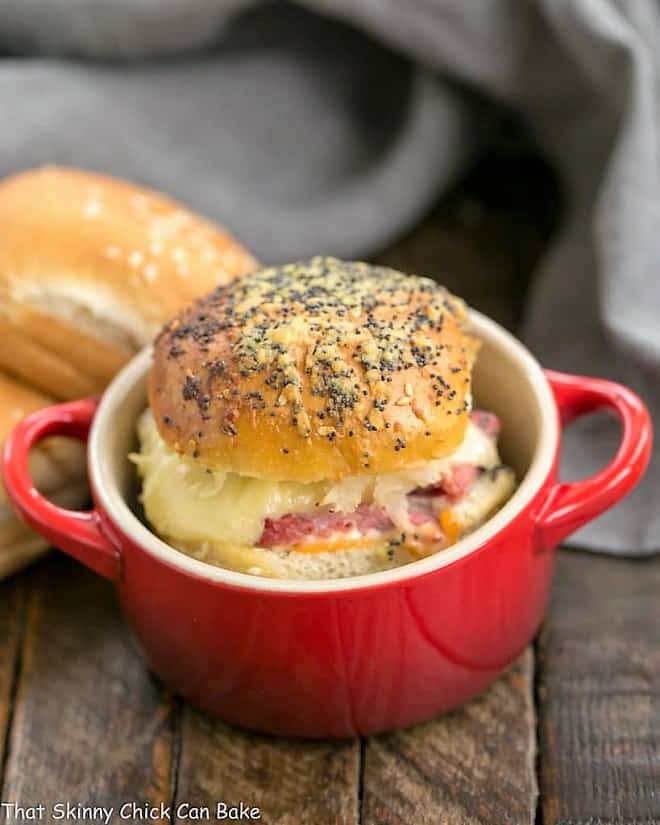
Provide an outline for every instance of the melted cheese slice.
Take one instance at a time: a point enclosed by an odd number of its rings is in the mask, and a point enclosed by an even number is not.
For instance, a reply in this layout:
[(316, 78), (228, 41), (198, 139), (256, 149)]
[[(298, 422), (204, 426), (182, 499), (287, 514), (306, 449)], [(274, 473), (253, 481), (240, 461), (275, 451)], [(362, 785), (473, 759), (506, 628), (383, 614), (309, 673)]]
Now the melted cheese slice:
[(276, 482), (208, 470), (191, 458), (179, 455), (161, 439), (150, 410), (145, 410), (138, 422), (140, 453), (130, 455), (143, 481), (141, 498), (147, 518), (159, 534), (175, 543), (187, 546), (219, 541), (244, 546), (256, 546), (261, 535), (266, 518), (277, 518), (290, 513), (310, 513), (320, 506), (329, 506), (342, 512), (353, 512), (362, 501), (384, 507), (395, 524), (405, 529), (409, 528), (407, 494), (414, 489), (436, 483), (457, 463), (467, 463), (490, 469), (500, 463), (496, 444), (474, 425), (469, 424), (464, 441), (450, 457), (397, 473), (348, 477), (337, 483), (314, 483)]

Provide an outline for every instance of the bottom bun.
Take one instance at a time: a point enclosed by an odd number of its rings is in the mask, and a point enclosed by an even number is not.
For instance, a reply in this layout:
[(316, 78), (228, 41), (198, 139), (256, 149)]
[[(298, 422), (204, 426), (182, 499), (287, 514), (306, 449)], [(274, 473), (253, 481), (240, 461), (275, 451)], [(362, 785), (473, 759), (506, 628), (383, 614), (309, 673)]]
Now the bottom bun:
[(239, 572), (271, 578), (301, 580), (336, 579), (386, 570), (413, 561), (416, 557), (403, 548), (388, 551), (388, 543), (380, 539), (375, 539), (366, 546), (361, 542), (359, 548), (314, 553), (234, 545), (222, 542), (207, 542), (202, 546), (177, 543), (176, 547), (189, 555), (211, 564)]

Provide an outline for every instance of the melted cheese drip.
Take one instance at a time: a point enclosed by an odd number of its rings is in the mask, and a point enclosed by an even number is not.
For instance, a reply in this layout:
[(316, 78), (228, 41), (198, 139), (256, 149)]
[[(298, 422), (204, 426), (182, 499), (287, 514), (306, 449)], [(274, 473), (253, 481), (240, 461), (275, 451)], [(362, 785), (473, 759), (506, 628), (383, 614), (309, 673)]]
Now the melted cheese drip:
[(136, 464), (143, 483), (141, 498), (147, 518), (161, 536), (182, 544), (220, 541), (246, 546), (255, 546), (261, 536), (266, 518), (278, 518), (289, 513), (310, 513), (320, 506), (329, 506), (336, 510), (351, 513), (362, 502), (383, 506), (395, 524), (403, 529), (409, 529), (407, 493), (414, 489), (436, 483), (457, 463), (468, 463), (489, 469), (500, 462), (496, 444), (472, 423), (468, 426), (464, 441), (450, 457), (397, 473), (367, 476), (351, 476), (337, 483), (313, 483), (277, 482), (207, 470), (196, 460), (178, 454), (161, 439), (150, 411), (146, 409), (137, 423), (141, 450), (130, 457)]
[(349, 534), (336, 536), (331, 539), (307, 540), (294, 545), (291, 549), (297, 552), (312, 554), (326, 552), (335, 552), (345, 550), (358, 550), (384, 543), (382, 537), (366, 536), (358, 536), (348, 533)]

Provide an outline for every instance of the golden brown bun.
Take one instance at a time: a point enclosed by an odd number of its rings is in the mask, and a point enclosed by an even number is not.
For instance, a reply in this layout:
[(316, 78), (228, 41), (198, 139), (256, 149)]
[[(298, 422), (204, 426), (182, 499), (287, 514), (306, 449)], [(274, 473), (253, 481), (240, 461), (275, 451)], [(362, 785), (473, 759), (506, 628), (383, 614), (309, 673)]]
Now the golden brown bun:
[(133, 353), (146, 344), (166, 320), (197, 296), (255, 267), (254, 258), (227, 233), (163, 196), (119, 180), (76, 170), (48, 167), (14, 176), (0, 184), (0, 337), (0, 367), (55, 398), (68, 399), (100, 391)]
[(164, 328), (156, 343), (148, 397), (162, 438), (179, 452), (196, 457), (208, 467), (279, 481), (335, 480), (350, 475), (392, 472), (450, 454), (461, 442), (468, 420), (471, 369), (477, 343), (463, 330), (464, 304), (429, 279), (407, 276), (387, 268), (316, 257), (311, 261), (264, 269), (219, 288), (191, 306)]
[[(43, 441), (30, 453), (30, 469), (32, 477), (37, 487), (62, 506), (74, 508), (83, 506), (88, 498), (85, 468), (85, 450), (80, 442), (55, 436)], [(0, 579), (31, 561), (47, 549), (47, 542), (32, 532), (14, 513), (8, 503), (4, 489), (0, 483)], [(17, 422), (30, 412), (53, 403), (51, 399), (23, 385), (14, 379), (0, 372), (0, 445)]]

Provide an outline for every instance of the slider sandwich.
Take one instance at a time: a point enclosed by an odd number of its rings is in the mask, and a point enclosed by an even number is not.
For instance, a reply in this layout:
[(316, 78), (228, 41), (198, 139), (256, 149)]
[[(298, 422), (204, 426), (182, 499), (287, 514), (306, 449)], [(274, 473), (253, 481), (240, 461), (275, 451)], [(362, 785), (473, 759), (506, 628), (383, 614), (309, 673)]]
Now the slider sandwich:
[(513, 492), (514, 472), (502, 464), (497, 450), (498, 420), (491, 412), (472, 410), (471, 377), (479, 342), (467, 331), (465, 304), (431, 280), (376, 266), (320, 257), (309, 261), (266, 268), (214, 289), (167, 324), (156, 340), (149, 382), (149, 407), (138, 421), (139, 453), (132, 455), (142, 479), (141, 497), (146, 517), (156, 532), (173, 546), (205, 562), (256, 575), (292, 579), (329, 579), (383, 570), (443, 551), (494, 513)]

